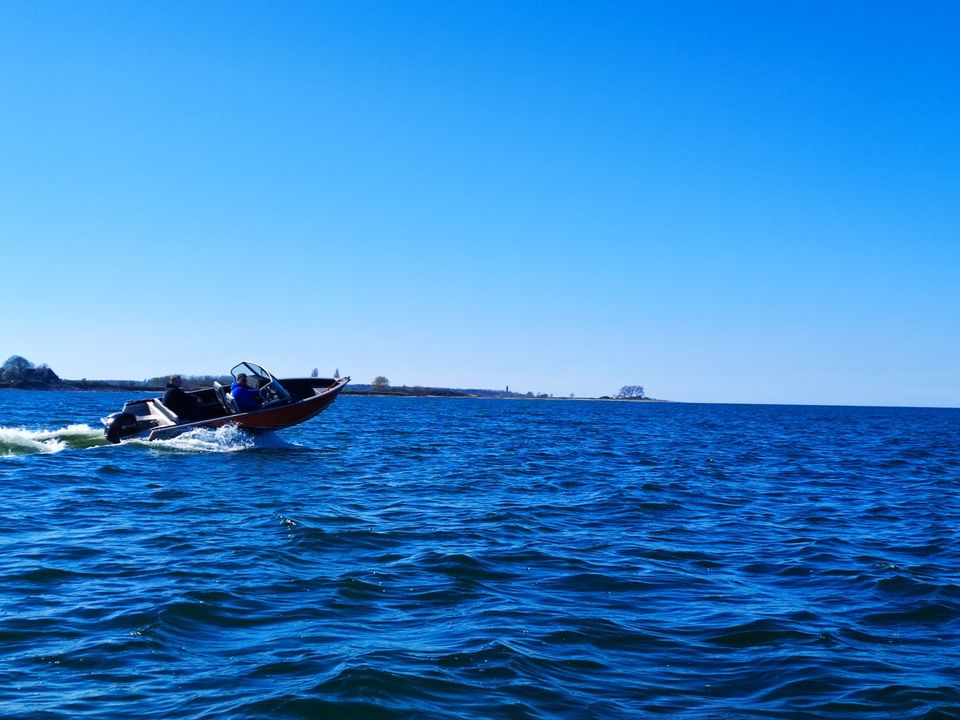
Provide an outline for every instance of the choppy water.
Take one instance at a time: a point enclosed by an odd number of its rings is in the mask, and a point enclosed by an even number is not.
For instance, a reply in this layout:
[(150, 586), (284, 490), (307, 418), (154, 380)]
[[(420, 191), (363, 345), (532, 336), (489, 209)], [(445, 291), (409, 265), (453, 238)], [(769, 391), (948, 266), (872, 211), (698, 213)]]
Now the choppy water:
[(960, 502), (960, 411), (343, 397), (309, 425), (254, 440), (231, 430), (195, 433), (169, 442), (102, 445), (96, 419), (119, 407), (123, 394), (1, 392), (0, 401), (0, 716), (7, 718), (654, 718), (960, 718)]

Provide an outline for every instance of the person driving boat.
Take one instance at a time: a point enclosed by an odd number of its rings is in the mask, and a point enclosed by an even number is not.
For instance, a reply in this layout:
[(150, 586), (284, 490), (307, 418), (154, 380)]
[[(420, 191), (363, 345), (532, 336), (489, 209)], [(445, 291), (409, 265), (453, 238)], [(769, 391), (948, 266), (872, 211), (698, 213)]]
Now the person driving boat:
[(241, 413), (259, 409), (262, 403), (262, 399), (257, 391), (249, 387), (247, 374), (243, 373), (238, 373), (234, 382), (231, 387), (231, 393)]

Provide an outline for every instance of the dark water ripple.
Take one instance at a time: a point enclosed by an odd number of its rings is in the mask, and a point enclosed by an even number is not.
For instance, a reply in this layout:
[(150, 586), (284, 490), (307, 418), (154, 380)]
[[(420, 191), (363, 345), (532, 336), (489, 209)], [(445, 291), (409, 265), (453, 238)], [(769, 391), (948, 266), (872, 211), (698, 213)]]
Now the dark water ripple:
[(960, 412), (951, 410), (663, 405), (577, 402), (343, 398), (315, 422), (275, 437), (252, 439), (231, 431), (203, 433), (160, 444), (104, 445), (91, 425), (123, 400), (114, 394), (0, 392), (0, 716), (7, 718), (139, 717), (228, 718), (960, 718), (960, 503)]

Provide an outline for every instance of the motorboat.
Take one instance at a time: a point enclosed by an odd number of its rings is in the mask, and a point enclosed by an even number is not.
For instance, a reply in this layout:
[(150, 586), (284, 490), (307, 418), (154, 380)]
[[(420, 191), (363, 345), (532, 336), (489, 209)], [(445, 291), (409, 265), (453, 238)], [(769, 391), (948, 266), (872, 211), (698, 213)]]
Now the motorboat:
[(216, 381), (211, 386), (184, 392), (196, 399), (196, 409), (190, 418), (181, 417), (163, 404), (162, 398), (152, 397), (127, 401), (121, 410), (102, 419), (106, 438), (113, 444), (129, 439), (157, 440), (168, 439), (198, 428), (216, 428), (230, 424), (254, 433), (277, 430), (300, 424), (320, 413), (332, 403), (347, 384), (351, 378), (289, 378), (279, 379), (261, 365), (244, 360), (232, 368), (231, 375), (235, 381), (240, 375), (246, 375), (249, 387), (257, 393), (262, 403), (256, 410), (241, 411), (228, 388)]

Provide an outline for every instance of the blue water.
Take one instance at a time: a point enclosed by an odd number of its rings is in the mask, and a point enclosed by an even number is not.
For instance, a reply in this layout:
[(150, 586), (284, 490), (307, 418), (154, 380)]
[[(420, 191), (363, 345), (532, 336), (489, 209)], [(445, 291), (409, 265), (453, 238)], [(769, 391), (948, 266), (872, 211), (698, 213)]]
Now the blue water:
[(202, 431), (167, 442), (102, 445), (97, 418), (119, 408), (124, 394), (0, 391), (0, 716), (7, 718), (927, 718), (960, 718), (960, 411), (944, 410), (344, 397), (305, 426), (254, 439), (232, 430)]

